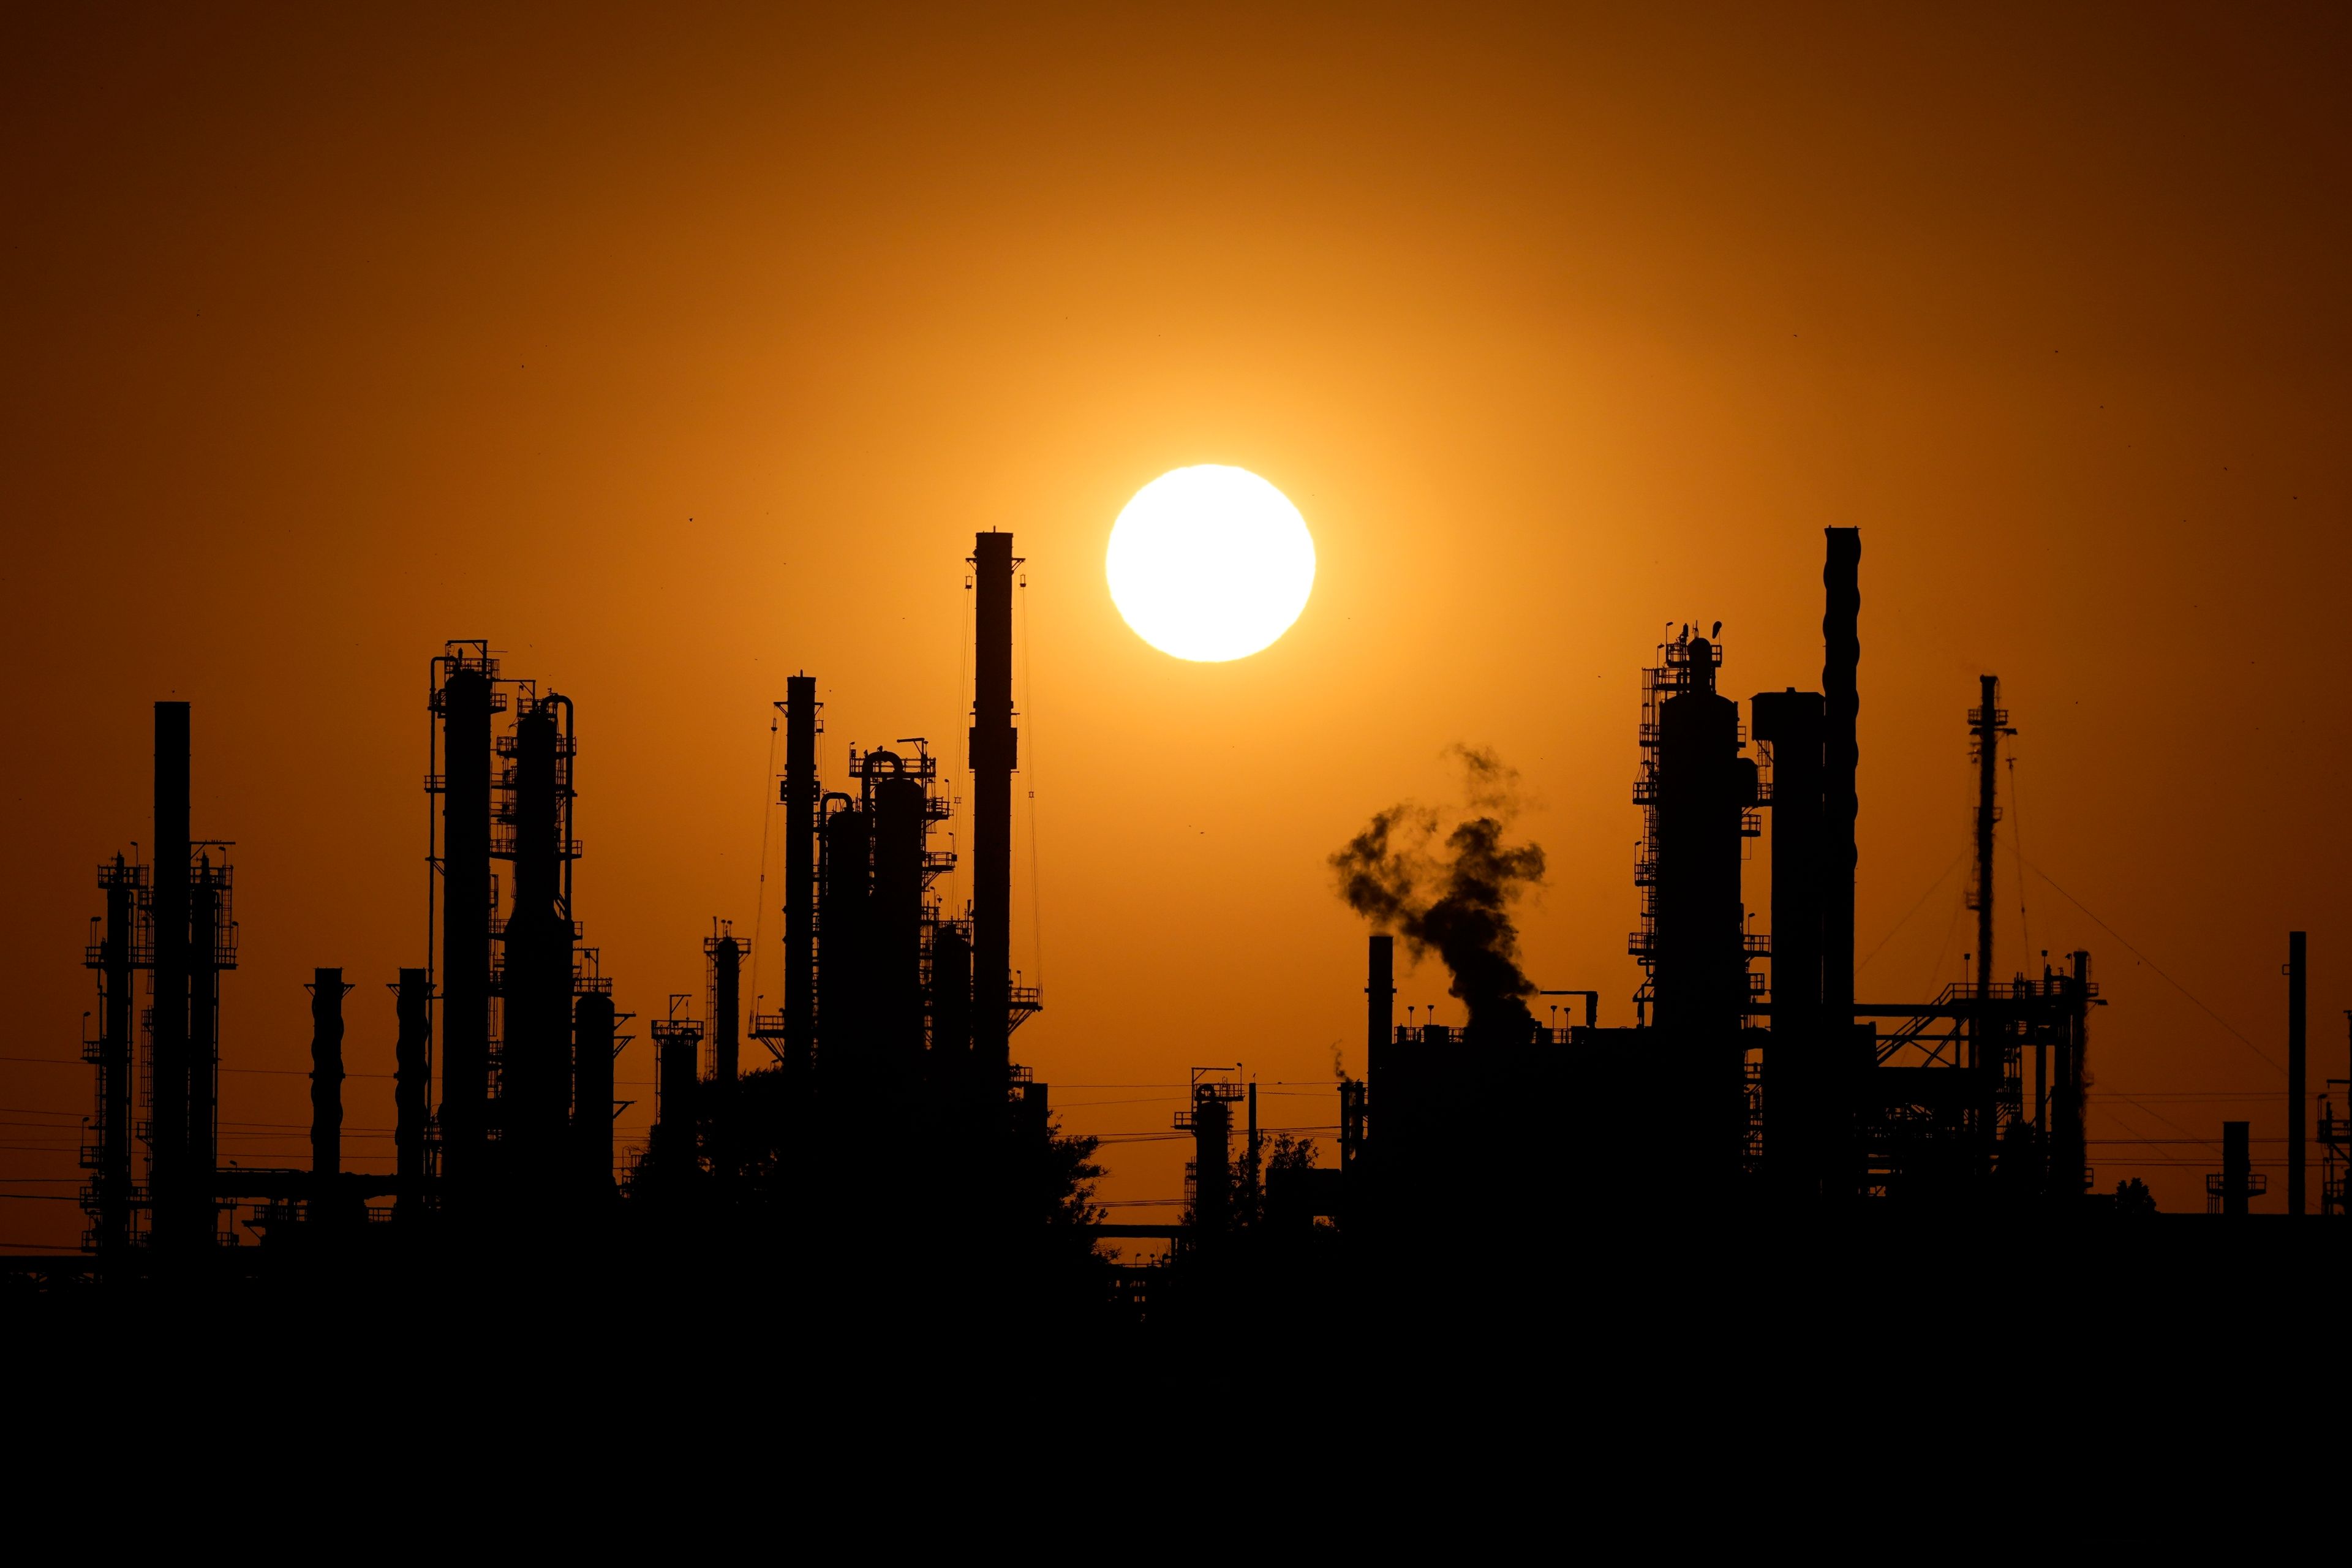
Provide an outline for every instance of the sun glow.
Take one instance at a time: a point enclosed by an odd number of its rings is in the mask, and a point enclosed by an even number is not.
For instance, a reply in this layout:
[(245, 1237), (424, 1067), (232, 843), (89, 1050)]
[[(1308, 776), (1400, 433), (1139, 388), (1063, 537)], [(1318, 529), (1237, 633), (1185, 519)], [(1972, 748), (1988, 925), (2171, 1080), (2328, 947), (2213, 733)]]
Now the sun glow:
[(1174, 469), (1142, 488), (1128, 504), (1113, 525), (1105, 568), (1113, 601), (1130, 627), (1149, 644), (1176, 658), (1201, 662), (1229, 661), (1258, 652), (1280, 638), (1302, 613), (1312, 589), (1316, 569), (1315, 545), (1300, 513), (1275, 485), (1244, 469), (1218, 464)]

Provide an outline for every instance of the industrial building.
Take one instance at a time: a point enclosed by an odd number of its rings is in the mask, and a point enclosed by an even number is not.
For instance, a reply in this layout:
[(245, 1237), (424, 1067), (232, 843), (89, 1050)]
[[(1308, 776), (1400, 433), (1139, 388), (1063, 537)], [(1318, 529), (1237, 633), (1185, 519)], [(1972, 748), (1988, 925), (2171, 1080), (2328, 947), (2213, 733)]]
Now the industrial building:
[[(396, 970), (396, 1171), (388, 1178), (345, 1173), (341, 1153), (344, 969), (318, 969), (313, 982), (312, 1154), (309, 1170), (224, 1169), (216, 1152), (220, 984), (237, 961), (230, 847), (192, 837), (187, 703), (156, 703), (152, 858), (115, 857), (99, 869), (105, 907), (86, 956), (101, 996), (85, 1187), (87, 1268), (134, 1279), (200, 1257), (385, 1258), (425, 1268), (527, 1232), (556, 1246), (674, 1241), (743, 1256), (878, 1247), (876, 1218), (953, 1190), (953, 1214), (929, 1222), (961, 1264), (1045, 1270), (1132, 1311), (1163, 1279), (1526, 1225), (1534, 1204), (1591, 1222), (1736, 1212), (1761, 1223), (1838, 1212), (2094, 1214), (2084, 1103), (2096, 989), (2087, 952), (2000, 962), (1993, 929), (1995, 767), (2011, 729), (1995, 677), (1983, 677), (1967, 731), (1976, 773), (1973, 977), (1926, 998), (1858, 996), (1854, 971), (1861, 542), (1857, 530), (1827, 530), (1822, 689), (1728, 697), (1721, 628), (1663, 642), (1642, 686), (1633, 954), (1643, 972), (1629, 1026), (1601, 1027), (1598, 992), (1581, 991), (1583, 1022), (1541, 1024), (1503, 931), (1396, 928), (1444, 956), (1470, 1016), (1461, 1027), (1396, 1020), (1396, 931), (1376, 931), (1368, 950), (1365, 1079), (1339, 1084), (1337, 1165), (1266, 1161), (1252, 1085), (1202, 1068), (1177, 1121), (1195, 1145), (1181, 1225), (1108, 1225), (1082, 1201), (1083, 1151), (1055, 1138), (1046, 1088), (1011, 1058), (1012, 1035), (1043, 1003), (1012, 971), (1013, 536), (975, 537), (969, 905), (944, 907), (937, 879), (956, 862), (933, 838), (954, 812), (929, 741), (847, 751), (845, 777), (819, 777), (816, 679), (791, 676), (782, 710), (782, 1009), (745, 1012), (746, 942), (721, 921), (703, 939), (704, 995), (673, 995), (649, 1025), (657, 1116), (646, 1148), (616, 1164), (614, 1057), (633, 1040), (573, 897), (579, 748), (572, 698), (506, 673), (486, 640), (450, 641), (428, 666), (431, 896), (422, 964)], [(1480, 1086), (1505, 1079), (1540, 1114), (1532, 1131), (1499, 1141), (1477, 1136)], [(2328, 1102), (2320, 1113), (2324, 1211), (2342, 1214), (2348, 1135)], [(1160, 1270), (1093, 1268), (1097, 1244), (1129, 1237), (1173, 1245)], [(2304, 1094), (2303, 942), (2292, 942), (2290, 1095)], [(2236, 1123), (2214, 1207), (2236, 1215), (2254, 1187)], [(1769, 910), (1746, 907), (1742, 861), (1769, 819)], [(877, 1179), (867, 1149), (878, 1121), (911, 1153)], [(20, 1278), (72, 1272), (56, 1258), (13, 1263)], [(2290, 1208), (2304, 1210), (2298, 1113)]]

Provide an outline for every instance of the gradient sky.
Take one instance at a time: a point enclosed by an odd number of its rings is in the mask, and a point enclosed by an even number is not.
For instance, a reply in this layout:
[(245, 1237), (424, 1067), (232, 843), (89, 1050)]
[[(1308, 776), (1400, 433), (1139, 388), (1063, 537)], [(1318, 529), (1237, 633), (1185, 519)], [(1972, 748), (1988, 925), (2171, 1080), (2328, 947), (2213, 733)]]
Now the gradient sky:
[[(2326, 8), (1773, 7), (1484, 10), (1318, 8), (13, 8), (0, 15), (0, 492), (18, 672), (0, 688), (9, 752), (0, 978), (14, 1004), (0, 1191), (68, 1195), (89, 1070), (68, 1061), (95, 990), (79, 963), (98, 860), (149, 831), (150, 703), (194, 702), (196, 833), (236, 841), (244, 967), (226, 983), (225, 1061), (229, 1157), (303, 1163), (310, 969), (347, 969), (353, 1071), (390, 1071), (394, 969), (424, 962), (426, 660), (448, 637), (480, 637), (580, 705), (579, 912), (626, 1010), (699, 990), (709, 919), (757, 916), (770, 703), (797, 668), (820, 676), (832, 779), (846, 744), (960, 735), (970, 536), (1010, 528), (1027, 563), (1015, 677), (1024, 725), (1014, 955), (1048, 1005), (1013, 1042), (1080, 1131), (1164, 1131), (1189, 1065), (1247, 1063), (1278, 1126), (1333, 1123), (1332, 1049), (1360, 1073), (1362, 928), (1334, 898), (1324, 858), (1378, 806), (1448, 791), (1447, 745), (1488, 744), (1522, 771), (1552, 879), (1524, 919), (1528, 964), (1544, 986), (1601, 986), (1603, 1023), (1631, 1022), (1638, 676), (1668, 621), (1724, 622), (1728, 691), (1818, 684), (1822, 527), (1863, 529), (1861, 989), (1925, 995), (1960, 975), (1974, 678), (1997, 671), (2020, 735), (2001, 868), (2002, 957), (2089, 946), (2109, 1005), (2094, 1020), (2092, 1155), (2101, 1184), (2142, 1174), (2168, 1208), (2199, 1206), (2224, 1116), (2281, 1131), (2285, 931), (2312, 932), (2313, 1081), (2343, 1075), (2352, 984), (2338, 608), (2349, 574), (2347, 23)], [(1175, 662), (1128, 633), (1105, 592), (1101, 552), (1119, 506), (1158, 473), (1199, 461), (1251, 468), (1301, 507), (1321, 558), (1316, 596), (1281, 643), (1230, 666)], [(1175, 1197), (1182, 1142), (1114, 1144), (1112, 1198)], [(389, 1079), (348, 1085), (351, 1164), (389, 1169)], [(0, 1239), (70, 1246), (82, 1223), (71, 1203), (5, 1201)], [(1537, 1136), (1544, 1113), (1495, 1085), (1495, 1138)], [(1404, 980), (1402, 1003), (1444, 1000), (1433, 965)], [(618, 1076), (651, 1077), (642, 1037)]]

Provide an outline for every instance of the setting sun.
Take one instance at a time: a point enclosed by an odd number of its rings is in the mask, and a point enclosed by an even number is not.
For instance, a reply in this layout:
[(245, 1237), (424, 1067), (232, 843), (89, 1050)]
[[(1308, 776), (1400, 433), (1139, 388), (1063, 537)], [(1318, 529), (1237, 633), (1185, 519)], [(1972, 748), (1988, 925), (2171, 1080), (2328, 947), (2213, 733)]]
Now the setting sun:
[(1175, 658), (1202, 662), (1229, 661), (1258, 652), (1280, 638), (1302, 612), (1312, 590), (1317, 563), (1313, 541), (1298, 510), (1273, 484), (1244, 469), (1220, 464), (1173, 469), (1140, 489), (1116, 520), (1105, 565), (1111, 595), (1124, 619), (1146, 642)]

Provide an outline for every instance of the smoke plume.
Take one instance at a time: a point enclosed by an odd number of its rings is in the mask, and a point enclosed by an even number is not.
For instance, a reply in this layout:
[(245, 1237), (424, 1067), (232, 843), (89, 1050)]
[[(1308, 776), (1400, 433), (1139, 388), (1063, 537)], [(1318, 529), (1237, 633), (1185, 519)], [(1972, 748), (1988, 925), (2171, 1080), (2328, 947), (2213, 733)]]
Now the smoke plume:
[(1535, 988), (1518, 964), (1517, 933), (1508, 908), (1530, 886), (1542, 883), (1546, 863), (1539, 845), (1506, 843), (1507, 832), (1518, 809), (1517, 774), (1487, 751), (1459, 745), (1453, 750), (1465, 764), (1469, 815), (1442, 834), (1438, 813), (1406, 802), (1381, 813), (1331, 859), (1342, 899), (1376, 926), (1401, 934), (1414, 959), (1433, 949), (1452, 975), (1451, 994), (1465, 1003), (1473, 1030), (1511, 1033), (1533, 1026), (1528, 1001)]

